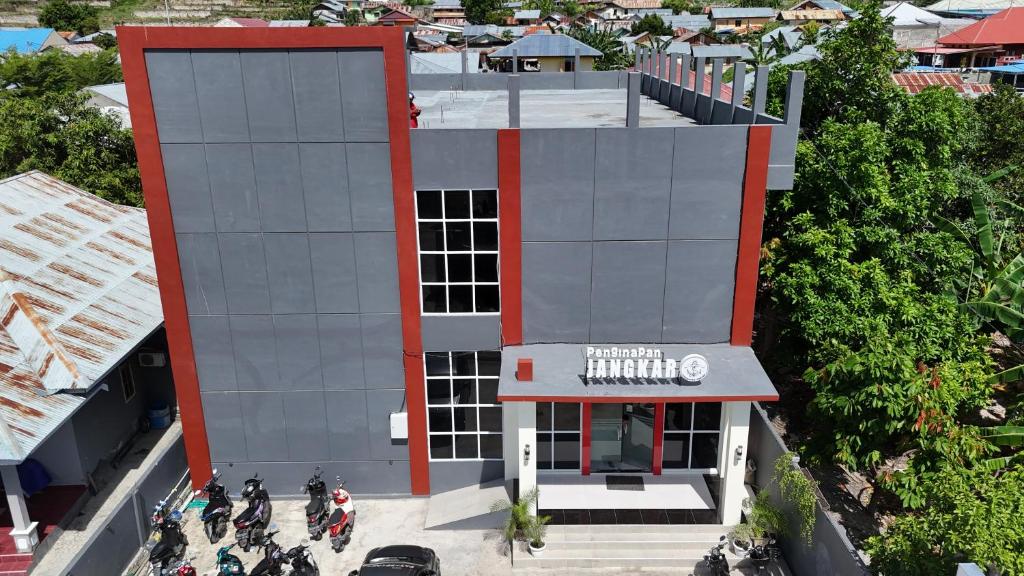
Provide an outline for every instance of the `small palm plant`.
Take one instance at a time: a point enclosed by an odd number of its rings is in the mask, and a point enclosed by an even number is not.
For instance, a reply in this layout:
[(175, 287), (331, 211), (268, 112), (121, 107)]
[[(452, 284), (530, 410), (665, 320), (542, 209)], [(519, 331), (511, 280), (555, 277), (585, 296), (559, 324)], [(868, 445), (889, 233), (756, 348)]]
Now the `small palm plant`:
[(547, 532), (547, 523), (551, 520), (550, 516), (538, 516), (531, 518), (525, 530), (525, 534), (532, 554), (537, 555), (539, 551), (543, 551), (546, 545), (544, 539)]
[(519, 497), (518, 502), (512, 503), (504, 499), (495, 502), (489, 507), (492, 513), (507, 511), (507, 516), (499, 529), (502, 533), (505, 540), (510, 545), (515, 541), (525, 539), (533, 522), (533, 511), (539, 497), (539, 490), (535, 487)]

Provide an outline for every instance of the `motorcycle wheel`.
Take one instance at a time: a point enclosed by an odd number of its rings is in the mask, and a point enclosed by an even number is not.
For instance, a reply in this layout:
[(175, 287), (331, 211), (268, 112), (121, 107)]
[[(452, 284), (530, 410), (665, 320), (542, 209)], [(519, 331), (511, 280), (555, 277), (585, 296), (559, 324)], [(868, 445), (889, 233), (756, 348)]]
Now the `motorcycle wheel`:
[(321, 533), (316, 533), (315, 535), (311, 535), (311, 539), (315, 541), (320, 541), (322, 538), (323, 534)]
[(216, 535), (217, 529), (212, 522), (208, 521), (209, 522), (204, 523), (204, 531), (210, 543), (213, 544), (217, 541)]

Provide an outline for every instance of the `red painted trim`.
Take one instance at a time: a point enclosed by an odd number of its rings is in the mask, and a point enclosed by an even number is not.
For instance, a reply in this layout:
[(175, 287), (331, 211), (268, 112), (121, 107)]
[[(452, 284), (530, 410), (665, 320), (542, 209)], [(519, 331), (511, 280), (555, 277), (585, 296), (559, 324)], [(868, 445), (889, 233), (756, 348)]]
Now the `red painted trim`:
[(660, 402), (655, 404), (653, 441), (652, 460), (652, 470), (654, 475), (659, 475), (662, 473), (665, 411), (665, 403)]
[(500, 229), (499, 234), (501, 310), (501, 334), (503, 345), (521, 345), (523, 340), (522, 293), (522, 240), (521, 217), (521, 196), (520, 131), (516, 129), (503, 129), (498, 131), (497, 140)]
[(154, 259), (159, 280), (159, 287), (176, 394), (181, 416), (183, 435), (193, 488), (200, 488), (212, 474), (212, 468), (201, 397), (190, 331), (185, 297), (155, 118), (143, 51), (145, 38), (137, 34), (130, 33), (118, 39), (135, 141), (138, 163), (143, 186)]
[(582, 421), (581, 426), (582, 430), (581, 453), (581, 474), (585, 476), (590, 475), (591, 459), (591, 431), (592, 425), (591, 421), (592, 415), (592, 408), (591, 404), (587, 402), (582, 402)]
[(738, 346), (749, 346), (752, 342), (753, 323), (758, 280), (759, 260), (766, 193), (768, 164), (771, 145), (771, 125), (751, 125), (748, 130), (748, 137), (736, 274), (730, 344)]
[(558, 402), (581, 403), (585, 405), (589, 403), (655, 403), (692, 402), (696, 403), (707, 402), (714, 402), (759, 401), (774, 402), (779, 400), (778, 394), (764, 395), (710, 396), (697, 396), (693, 397), (681, 396), (617, 396), (613, 397), (577, 396), (505, 395), (499, 394), (497, 399), (501, 402)]
[(130, 45), (132, 50), (153, 49), (248, 49), (271, 48), (381, 48), (393, 43), (395, 35), (402, 32), (401, 28), (373, 27), (320, 27), (304, 28), (300, 30), (281, 28), (147, 27), (130, 26), (116, 28), (119, 46)]

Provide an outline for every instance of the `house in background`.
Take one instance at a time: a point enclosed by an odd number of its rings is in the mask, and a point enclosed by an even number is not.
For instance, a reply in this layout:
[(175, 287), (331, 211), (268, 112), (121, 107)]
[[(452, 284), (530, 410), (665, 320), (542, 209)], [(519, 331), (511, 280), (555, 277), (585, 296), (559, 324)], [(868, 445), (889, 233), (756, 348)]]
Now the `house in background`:
[(601, 52), (567, 35), (538, 33), (528, 35), (491, 53), (488, 58), (501, 62), (500, 70), (512, 71), (512, 60), (517, 54), (519, 63), (518, 70), (523, 71), (558, 72), (573, 72), (576, 50), (580, 51), (580, 71), (592, 71), (594, 59), (603, 56)]
[(981, 19), (995, 14), (1005, 9), (1019, 5), (1016, 0), (939, 0), (934, 3), (923, 7), (927, 11), (946, 17), (957, 18), (965, 18)]
[(81, 90), (89, 97), (87, 104), (107, 113), (117, 116), (121, 121), (122, 127), (131, 128), (131, 120), (129, 112), (129, 105), (126, 94), (125, 84), (121, 82), (87, 87)]
[(449, 25), (462, 26), (466, 25), (465, 10), (461, 3), (461, 0), (435, 0), (432, 5), (433, 11), (433, 21), (438, 24), (445, 24)]
[(716, 33), (724, 33), (745, 34), (750, 32), (757, 31), (776, 18), (776, 11), (771, 8), (762, 8), (756, 7), (752, 8), (732, 7), (712, 7), (709, 14)]
[(952, 72), (903, 72), (892, 74), (893, 81), (899, 86), (911, 94), (916, 94), (931, 86), (938, 86), (951, 88), (964, 97), (973, 98), (993, 92), (993, 85), (970, 82), (963, 79), (958, 73)]
[(938, 39), (935, 45), (916, 49), (915, 53), (921, 65), (964, 68), (989, 67), (1012, 63), (1024, 58), (1024, 7), (1016, 7), (1007, 9)]
[(78, 507), (97, 466), (129, 445), (149, 407), (164, 405), (171, 411), (176, 404), (167, 356), (162, 312), (145, 210), (115, 205), (36, 170), (0, 181), (0, 469), (8, 509), (0, 513), (0, 568), (3, 574), (23, 574), (37, 545)]
[(26, 28), (0, 27), (0, 52), (5, 52), (12, 49), (21, 54), (32, 54), (40, 52), (48, 48), (67, 44), (69, 42), (52, 28)]
[(834, 24), (854, 17), (858, 14), (853, 9), (833, 0), (806, 0), (780, 13), (778, 19), (792, 25), (798, 25), (810, 22), (816, 22), (820, 24)]
[(968, 18), (946, 18), (919, 8), (909, 2), (901, 2), (881, 9), (883, 18), (893, 18), (891, 26), (893, 38), (896, 42), (899, 49), (912, 50), (916, 48), (933, 46), (938, 38), (952, 34), (976, 22), (976, 20)]
[(214, 24), (214, 27), (245, 28), (253, 27), (254, 28), (269, 27), (269, 22), (258, 18), (225, 17)]
[(524, 26), (534, 26), (539, 24), (541, 19), (541, 10), (519, 10), (514, 12), (508, 22), (509, 25)]
[(417, 18), (414, 16), (408, 13), (398, 9), (391, 9), (376, 20), (376, 25), (385, 26), (414, 26), (417, 22)]

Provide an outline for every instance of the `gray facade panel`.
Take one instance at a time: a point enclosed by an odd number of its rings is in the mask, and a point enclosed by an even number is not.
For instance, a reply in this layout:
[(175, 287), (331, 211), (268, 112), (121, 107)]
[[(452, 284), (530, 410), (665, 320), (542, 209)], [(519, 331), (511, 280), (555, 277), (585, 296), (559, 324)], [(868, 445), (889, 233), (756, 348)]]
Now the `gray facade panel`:
[(712, 343), (728, 342), (730, 335), (737, 251), (737, 241), (727, 240), (694, 240), (690, 241), (670, 241), (668, 247), (668, 262), (666, 282), (663, 342)]
[(318, 321), (319, 341), (324, 384), (326, 390), (348, 390), (365, 388), (363, 357), (362, 334), (359, 315), (353, 314), (319, 314)]
[(745, 162), (747, 126), (722, 126), (718, 127), (703, 127), (698, 131), (675, 130), (675, 159), (673, 166), (671, 213), (668, 236), (673, 239), (738, 239)]
[(403, 347), (401, 318), (400, 314), (360, 314), (365, 382), (366, 389), (380, 389), (404, 387)]
[(193, 51), (191, 55), (196, 89), (204, 139), (208, 143), (237, 142), (250, 142), (249, 130), (239, 52), (213, 50), (211, 51)]
[(590, 341), (600, 343), (657, 341), (661, 335), (663, 306), (665, 287), (666, 241), (648, 242), (603, 242), (594, 244), (593, 279), (590, 326)]
[(306, 234), (290, 233), (263, 234), (263, 241), (266, 257), (272, 312), (278, 314), (310, 313), (316, 310), (309, 244)]
[(147, 51), (145, 56), (152, 100), (159, 135), (161, 143), (195, 143), (203, 141), (199, 112), (190, 54), (186, 51)]
[(240, 392), (239, 397), (246, 440), (248, 460), (253, 461), (286, 461), (288, 457), (288, 447), (284, 415), (283, 396), (292, 393), (274, 392)]
[(206, 145), (206, 157), (211, 195), (217, 230), (221, 232), (258, 232), (260, 228), (260, 213), (255, 180), (251, 145), (247, 144), (228, 143)]
[(274, 331), (281, 390), (323, 390), (323, 379), (321, 367), (321, 357), (316, 316), (312, 314), (297, 314), (274, 316)]
[(408, 460), (409, 456), (407, 441), (392, 441), (390, 437), (390, 413), (405, 411), (405, 393), (404, 389), (390, 390), (366, 390), (370, 451), (372, 459), (389, 460)]
[(260, 391), (278, 389), (280, 385), (273, 317), (268, 315), (235, 315), (230, 317), (230, 324), (232, 344), (234, 349), (235, 369), (239, 390)]
[(388, 142), (387, 107), (384, 68), (383, 52), (379, 50), (339, 51), (339, 60), (345, 136), (347, 142)]
[(237, 390), (234, 358), (229, 320), (227, 316), (189, 316), (189, 323), (200, 390), (205, 391)]
[(352, 216), (345, 145), (341, 143), (304, 143), (299, 145), (302, 184), (308, 229), (312, 232), (350, 231), (352, 227)]
[(328, 445), (324, 440), (327, 435), (327, 422), (323, 391), (294, 391), (283, 394), (283, 401), (287, 436), (288, 456), (291, 461), (306, 461), (325, 460), (331, 457)]
[(523, 326), (525, 342), (585, 342), (589, 339), (591, 295), (591, 279), (592, 245), (588, 242), (525, 242), (523, 246), (522, 274), (523, 292)]
[(414, 186), (417, 190), (465, 188), (498, 188), (497, 130), (429, 130), (419, 129), (411, 131), (411, 143)]
[(399, 312), (399, 306), (396, 241), (395, 234), (390, 232), (364, 232), (354, 234), (354, 239), (360, 312)]
[(664, 239), (667, 233), (669, 204), (672, 179), (672, 155), (674, 135), (672, 128), (649, 128), (642, 130), (615, 128), (598, 130), (596, 144), (596, 165), (593, 233), (595, 240), (647, 240)]
[(521, 135), (521, 177), (522, 237), (524, 242), (537, 241), (591, 240), (593, 231), (593, 217), (596, 131), (592, 129), (553, 129), (549, 130), (522, 130)]
[(309, 245), (317, 312), (326, 313), (354, 313), (359, 311), (359, 298), (356, 278), (356, 260), (353, 235), (348, 233), (316, 233), (309, 235)]
[(431, 494), (436, 494), (448, 491), (502, 479), (504, 475), (504, 461), (452, 461), (448, 462), (436, 461), (429, 464)]
[(212, 460), (223, 462), (247, 461), (248, 457), (239, 397), (238, 392), (202, 392), (201, 395), (205, 422)]
[(308, 142), (344, 142), (344, 134), (338, 62), (338, 53), (332, 50), (302, 50), (289, 53), (298, 137), (299, 141)]
[(328, 421), (327, 443), (330, 453), (330, 458), (334, 460), (364, 460), (370, 458), (369, 431), (367, 416), (366, 391), (361, 390), (351, 390), (347, 391), (326, 391), (325, 395), (327, 412), (331, 415)]
[(264, 314), (270, 312), (270, 301), (266, 262), (262, 240), (259, 234), (251, 233), (218, 234), (221, 264), (223, 272), (228, 309), (231, 314)]
[(307, 230), (298, 148), (296, 144), (282, 143), (253, 144), (253, 155), (261, 218), (261, 227), (264, 232), (303, 232)]
[(501, 327), (499, 315), (446, 315), (440, 316), (426, 315), (421, 317), (421, 325), (423, 348), (427, 351), (451, 351), (496, 350), (501, 348)]
[(348, 163), (348, 177), (351, 200), (351, 214), (354, 231), (391, 231), (395, 230), (394, 217), (394, 195), (392, 186), (389, 144), (367, 143), (346, 144)]
[(348, 461), (278, 462), (239, 462), (229, 467), (227, 462), (215, 461), (214, 466), (219, 467), (222, 473), (222, 482), (229, 486), (241, 486), (246, 479), (258, 473), (266, 488), (273, 497), (307, 498), (300, 492), (302, 487), (317, 465), (322, 466), (323, 476), (329, 487), (337, 475), (346, 481), (346, 487), (358, 500), (359, 496), (409, 494), (411, 490), (409, 462), (405, 461), (352, 460)]
[(296, 140), (296, 114), (292, 96), (292, 85), (288, 52), (282, 51), (252, 51), (248, 50), (241, 53), (241, 61), (248, 117), (252, 141), (257, 142), (291, 142)]
[(188, 311), (193, 314), (227, 314), (227, 307), (217, 235), (212, 233), (204, 234), (176, 234), (182, 280)]
[(214, 218), (206, 167), (204, 148), (202, 144), (166, 144), (161, 147), (167, 190), (176, 233), (211, 232), (215, 230)]

